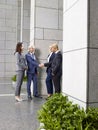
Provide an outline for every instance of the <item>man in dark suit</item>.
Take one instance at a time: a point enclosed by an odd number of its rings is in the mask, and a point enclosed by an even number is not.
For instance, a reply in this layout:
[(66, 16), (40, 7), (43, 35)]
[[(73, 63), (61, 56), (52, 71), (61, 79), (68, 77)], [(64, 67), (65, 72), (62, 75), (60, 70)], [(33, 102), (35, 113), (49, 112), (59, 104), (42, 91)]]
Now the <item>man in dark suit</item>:
[(52, 52), (52, 50), (51, 46), (49, 46), (49, 50), (50, 54), (48, 55), (47, 60), (49, 62), (47, 62), (43, 64), (42, 63), (42, 67), (47, 67), (46, 71), (47, 75), (46, 80), (46, 84), (48, 96), (49, 98), (53, 93), (53, 87), (52, 74), (51, 65), (53, 60), (55, 56), (55, 54), (56, 53)]
[(32, 101), (31, 90), (31, 81), (33, 81), (33, 95), (34, 97), (38, 97), (38, 93), (37, 82), (38, 78), (37, 77), (37, 68), (41, 66), (40, 65), (37, 61), (34, 53), (35, 51), (35, 47), (32, 45), (31, 45), (28, 47), (29, 51), (25, 56), (27, 63), (28, 67), (27, 74), (27, 87), (28, 99), (31, 99)]
[(55, 93), (60, 93), (61, 91), (61, 87), (60, 83), (62, 74), (62, 56), (61, 52), (60, 52), (57, 44), (55, 43), (53, 44), (52, 45), (52, 50), (55, 54), (55, 56), (53, 60), (51, 65), (52, 73), (52, 77), (54, 85), (55, 91)]

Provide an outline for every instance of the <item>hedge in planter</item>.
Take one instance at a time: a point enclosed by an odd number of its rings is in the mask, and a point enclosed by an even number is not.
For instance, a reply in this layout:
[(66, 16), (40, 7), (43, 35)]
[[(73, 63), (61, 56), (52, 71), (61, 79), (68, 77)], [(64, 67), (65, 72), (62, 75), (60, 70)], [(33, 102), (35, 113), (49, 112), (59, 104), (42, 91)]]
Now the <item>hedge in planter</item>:
[(42, 107), (42, 109), (38, 111), (38, 118), (40, 122), (41, 123), (45, 124), (38, 129), (40, 129), (44, 128), (46, 130), (98, 130), (97, 121), (98, 123), (98, 109), (88, 109), (86, 113), (84, 109), (80, 109), (77, 104), (73, 104), (68, 100), (67, 96), (63, 96), (62, 94), (54, 94)]
[[(14, 89), (16, 86), (16, 75), (15, 75), (11, 78), (12, 81), (12, 85)], [(22, 86), (24, 88), (26, 88), (27, 78), (27, 76), (24, 76)]]
[[(10, 79), (15, 82), (16, 82), (16, 75), (15, 75)], [(27, 76), (24, 76), (23, 81), (26, 82), (27, 82)]]

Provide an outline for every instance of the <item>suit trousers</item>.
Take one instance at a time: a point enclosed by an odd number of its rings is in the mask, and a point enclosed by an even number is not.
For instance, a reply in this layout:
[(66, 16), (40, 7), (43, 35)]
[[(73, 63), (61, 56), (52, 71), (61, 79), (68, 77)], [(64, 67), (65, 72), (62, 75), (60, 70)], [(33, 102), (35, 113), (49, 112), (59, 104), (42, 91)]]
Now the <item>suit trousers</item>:
[(28, 96), (31, 96), (31, 81), (33, 81), (33, 94), (34, 96), (38, 96), (38, 92), (37, 83), (38, 81), (37, 74), (29, 73), (27, 73), (27, 90)]
[(55, 90), (55, 93), (60, 93), (61, 91), (61, 84), (60, 86), (61, 75), (57, 75), (57, 73), (54, 77), (53, 75), (53, 79), (52, 77)]
[(48, 71), (47, 74), (46, 81), (47, 93), (49, 94), (53, 94), (53, 88), (52, 75), (50, 71)]
[(20, 96), (21, 89), (22, 81), (23, 83), (24, 73), (26, 71), (24, 71), (20, 70), (22, 71), (17, 71), (16, 78), (16, 83), (15, 96)]

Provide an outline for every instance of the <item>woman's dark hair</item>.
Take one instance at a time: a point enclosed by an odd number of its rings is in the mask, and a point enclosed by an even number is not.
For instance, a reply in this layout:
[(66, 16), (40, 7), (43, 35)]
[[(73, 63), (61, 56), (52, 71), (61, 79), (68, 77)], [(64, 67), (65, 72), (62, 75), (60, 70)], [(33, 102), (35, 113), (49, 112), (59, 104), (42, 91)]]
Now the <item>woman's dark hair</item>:
[(20, 55), (22, 50), (21, 49), (23, 43), (22, 42), (18, 42), (16, 46), (15, 53), (14, 54), (17, 52), (19, 52)]

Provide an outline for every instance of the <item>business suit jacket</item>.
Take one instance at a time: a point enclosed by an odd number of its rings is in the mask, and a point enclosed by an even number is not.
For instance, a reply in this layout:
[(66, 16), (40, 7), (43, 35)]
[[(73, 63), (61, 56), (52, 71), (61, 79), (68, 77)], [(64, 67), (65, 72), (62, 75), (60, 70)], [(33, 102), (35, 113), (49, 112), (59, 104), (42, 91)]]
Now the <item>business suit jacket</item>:
[(26, 61), (24, 55), (20, 54), (18, 53), (20, 52), (16, 52), (15, 54), (16, 58), (16, 71), (20, 71), (21, 70), (22, 71), (26, 69), (27, 65), (26, 66)]
[(53, 71), (51, 69), (51, 65), (53, 60), (55, 56), (55, 53), (52, 53), (49, 59), (49, 62), (45, 63), (44, 64), (45, 67), (47, 67), (46, 72), (51, 71)]
[(39, 64), (38, 63), (36, 60), (37, 59), (34, 59), (33, 55), (32, 57), (30, 53), (28, 53), (25, 55), (28, 67), (27, 73), (33, 73), (33, 74), (37, 73), (37, 68)]

